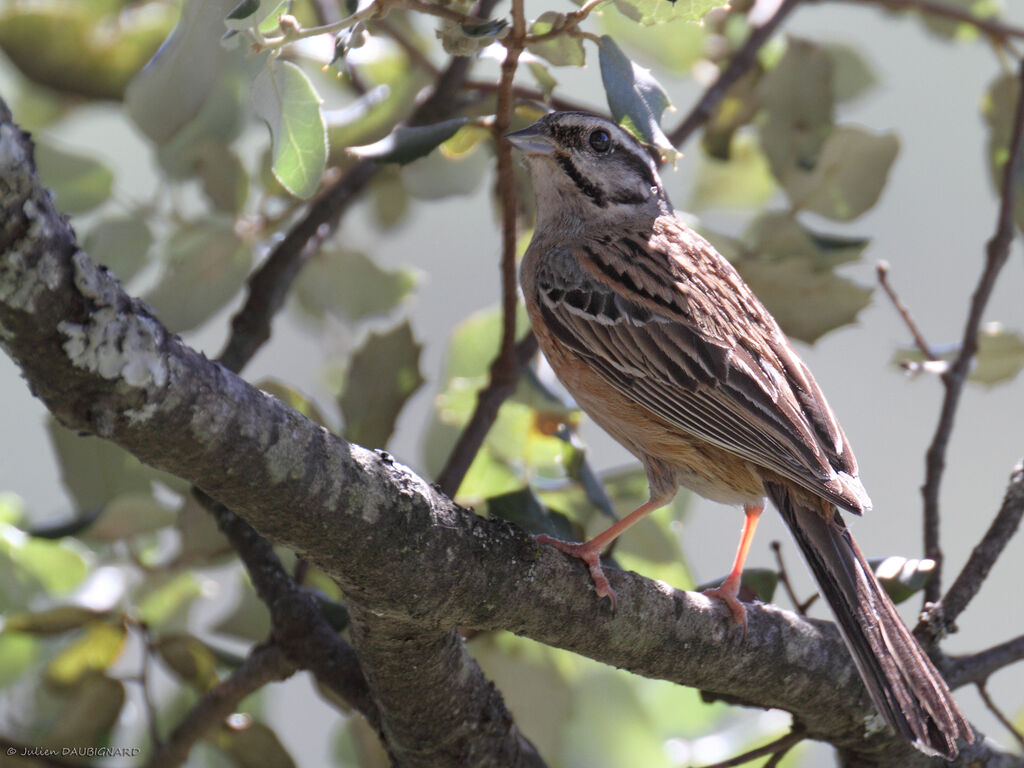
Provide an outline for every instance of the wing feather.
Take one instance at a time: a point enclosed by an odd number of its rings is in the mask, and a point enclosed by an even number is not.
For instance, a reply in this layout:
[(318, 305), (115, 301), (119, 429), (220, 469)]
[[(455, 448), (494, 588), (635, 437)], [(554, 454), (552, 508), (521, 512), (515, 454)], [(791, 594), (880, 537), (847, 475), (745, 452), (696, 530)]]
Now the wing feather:
[(693, 231), (680, 225), (661, 242), (656, 231), (645, 240), (626, 234), (611, 243), (583, 243), (541, 263), (535, 283), (539, 308), (553, 336), (587, 362), (609, 384), (668, 423), (772, 471), (851, 511), (860, 512), (870, 504), (857, 477), (856, 461), (824, 396), (778, 326), (731, 266)]

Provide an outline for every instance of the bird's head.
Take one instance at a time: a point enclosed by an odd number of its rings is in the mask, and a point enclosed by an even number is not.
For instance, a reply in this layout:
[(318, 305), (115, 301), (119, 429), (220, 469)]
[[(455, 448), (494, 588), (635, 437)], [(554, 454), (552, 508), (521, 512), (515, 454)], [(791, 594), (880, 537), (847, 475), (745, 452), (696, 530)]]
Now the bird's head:
[(633, 136), (609, 120), (589, 113), (564, 111), (550, 113), (525, 129), (508, 135), (509, 141), (522, 152), (531, 171), (539, 218), (553, 214), (563, 218), (574, 216), (587, 220), (622, 213), (632, 217), (648, 213), (653, 217), (671, 210), (653, 158)]

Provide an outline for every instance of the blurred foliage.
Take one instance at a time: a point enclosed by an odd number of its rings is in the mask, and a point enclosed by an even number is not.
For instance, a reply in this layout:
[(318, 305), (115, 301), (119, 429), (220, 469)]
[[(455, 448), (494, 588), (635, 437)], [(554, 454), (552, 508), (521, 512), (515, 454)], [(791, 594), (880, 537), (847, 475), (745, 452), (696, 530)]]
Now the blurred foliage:
[[(321, 190), (361, 159), (375, 161), (376, 173), (357, 212), (381, 236), (414, 225), (433, 200), (494, 195), (494, 70), (482, 68), (431, 125), (406, 122), (451, 54), (499, 60), (510, 29), (507, 6), (482, 23), (416, 13), (382, 0), (343, 3), (330, 0), (9, 0), (0, 4), (0, 47), (13, 92), (3, 94), (21, 124), (35, 132), (37, 164), (60, 209), (73, 215), (85, 249), (149, 302), (163, 322), (180, 334), (223, 328), (248, 278)], [(63, 520), (39, 524), (40, 511), (8, 493), (0, 498), (0, 702), (17, 716), (17, 740), (46, 747), (139, 745), (151, 755), (151, 727), (166, 736), (201, 695), (230, 675), (246, 652), (269, 635), (269, 616), (222, 533), (181, 481), (145, 466), (109, 442), (76, 435), (51, 421), (49, 434), (73, 512)], [(856, 48), (791, 37), (772, 41), (714, 109), (687, 164), (696, 179), (687, 204), (704, 215), (727, 209), (744, 222), (708, 237), (730, 258), (791, 336), (811, 343), (856, 320), (873, 291), (841, 273), (871, 247), (858, 220), (882, 198), (900, 148), (894, 133), (839, 122), (840, 106), (871, 92), (877, 77)], [(434, 368), (417, 328), (416, 297), (422, 285), (445, 275), (423, 275), (416, 247), (394, 262), (344, 227), (311, 252), (292, 289), (291, 308), (325, 351), (325, 369), (334, 375), (331, 398), (300, 393), (282, 371), (259, 386), (309, 417), (370, 448), (386, 448), (409, 402), (429, 391), (431, 417), (421, 433), (425, 477), (437, 476), (487, 382), (502, 332), (499, 309), (482, 309), (453, 325), (440, 371)], [(745, 716), (692, 690), (640, 678), (504, 633), (474, 636), (468, 646), (504, 695), (523, 730), (554, 767), (672, 766), (719, 761), (786, 731), (787, 718)], [(728, 63), (751, 31), (750, 1), (723, 8), (714, 0), (613, 0), (567, 28), (565, 8), (538, 9), (520, 65), (516, 83), (539, 91), (543, 101), (516, 100), (516, 128), (541, 115), (552, 98), (576, 103), (576, 93), (560, 84), (589, 59), (611, 114), (670, 161), (678, 159), (662, 125), (674, 90), (659, 83), (707, 75)], [(576, 539), (631, 511), (648, 498), (646, 477), (638, 465), (598, 474), (578, 433), (583, 416), (541, 365), (534, 367), (504, 404), (457, 494), (458, 501), (536, 532)], [(189, 765), (293, 766), (280, 718), (263, 718), (257, 696), (193, 750)], [(683, 545), (689, 496), (683, 492), (670, 507), (639, 524), (615, 548), (614, 561), (680, 588), (694, 587)], [(1024, 364), (1022, 331), (991, 324), (984, 328), (972, 380), (989, 386), (1017, 377)], [(993, 81), (983, 103), (993, 180), (1001, 179), (1017, 83), (1008, 73)], [(388, 762), (371, 728), (345, 711), (325, 747), (339, 766), (383, 766)], [(880, 564), (879, 575), (897, 600), (923, 588), (931, 563), (894, 555)], [(70, 120), (100, 106), (113, 127), (108, 143), (82, 148), (65, 141)], [(125, 134), (140, 137), (151, 154), (149, 192), (126, 194), (131, 171), (118, 143)], [(314, 590), (339, 631), (348, 623), (338, 587), (313, 566), (304, 566), (304, 587)], [(750, 598), (772, 600), (779, 573), (752, 567), (743, 582)], [(972, 26), (921, 16), (928, 30), (946, 40), (971, 37)], [(532, 229), (533, 209), (519, 168), (521, 232)], [(1015, 169), (1018, 226), (1024, 226), (1024, 164)], [(956, 5), (984, 17), (996, 13), (990, 0), (960, 0)], [(498, 277), (478, 290), (485, 307), (498, 295)], [(500, 240), (494, 228), (480, 258), (493, 258)], [(332, 24), (333, 35), (303, 35), (318, 24)], [(468, 2), (445, 3), (448, 14), (470, 11)], [(154, 712), (137, 703), (144, 687)], [(801, 762), (796, 749), (780, 765)], [(902, 349), (898, 361), (921, 359)]]

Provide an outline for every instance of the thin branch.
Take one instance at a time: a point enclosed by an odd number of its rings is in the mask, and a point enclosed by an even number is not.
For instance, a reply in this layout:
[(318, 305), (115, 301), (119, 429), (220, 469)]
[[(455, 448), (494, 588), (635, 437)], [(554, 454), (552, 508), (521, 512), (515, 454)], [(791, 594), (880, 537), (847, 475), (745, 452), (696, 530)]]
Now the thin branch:
[(378, 168), (372, 160), (362, 160), (348, 170), (321, 195), (275, 247), (261, 267), (252, 274), (248, 281), (248, 296), (244, 305), (232, 319), (232, 332), (218, 360), (232, 371), (240, 371), (270, 337), (272, 320), (282, 306), (296, 276), (308, 259), (333, 230), (348, 207), (376, 174)]
[(889, 265), (887, 261), (880, 261), (876, 266), (876, 272), (878, 281), (911, 334), (915, 344), (919, 350), (928, 360), (939, 360), (919, 330), (906, 306), (901, 302), (888, 280)]
[(802, 616), (806, 616), (809, 608), (818, 598), (818, 592), (811, 595), (806, 601), (800, 601), (796, 595), (794, 590), (781, 554), (781, 545), (779, 541), (773, 540), (770, 545), (775, 555), (778, 568), (779, 580), (783, 586), (795, 610)]
[[(553, 95), (548, 97), (541, 90), (518, 85), (514, 85), (512, 92), (517, 99), (532, 100), (548, 104), (558, 110), (563, 110), (593, 112), (601, 112), (591, 107)], [(499, 85), (493, 82), (469, 80), (465, 84), (466, 89), (490, 93), (498, 91)]]
[(984, 681), (996, 672), (1012, 664), (1024, 660), (1024, 634), (981, 652), (967, 656), (948, 657), (943, 665), (943, 672), (950, 686), (954, 688), (975, 682)]
[(726, 68), (722, 70), (715, 82), (710, 85), (684, 120), (668, 137), (671, 143), (677, 147), (683, 144), (697, 128), (704, 124), (711, 116), (715, 108), (728, 91), (756, 61), (757, 53), (772, 35), (778, 27), (798, 4), (801, 0), (783, 0), (774, 14), (761, 25), (753, 29), (743, 46), (736, 52)]
[(548, 32), (537, 35), (528, 35), (525, 41), (527, 45), (543, 42), (556, 38), (573, 30), (598, 6), (608, 0), (589, 0), (583, 6), (576, 10), (562, 15)]
[(269, 683), (286, 679), (295, 672), (295, 668), (278, 646), (258, 646), (229, 677), (205, 693), (174, 730), (165, 745), (156, 751), (148, 764), (148, 768), (172, 768), (184, 764), (193, 745), (213, 730), (221, 726), (226, 718), (235, 711), (243, 699)]
[(492, 363), (490, 381), (478, 394), (473, 413), (460, 435), (436, 481), (438, 488), (448, 496), (454, 495), (466, 474), (496, 417), (501, 404), (514, 393), (519, 373), (537, 351), (537, 341), (532, 332), (528, 332), (515, 346), (514, 371), (503, 368), (504, 358), (499, 354)]
[(925, 556), (934, 560), (936, 564), (934, 575), (925, 588), (925, 602), (935, 602), (940, 598), (943, 557), (939, 539), (940, 514), (939, 509), (939, 496), (946, 455), (958, 405), (973, 360), (978, 350), (978, 334), (983, 315), (999, 274), (1007, 260), (1014, 235), (1013, 213), (1015, 194), (1014, 175), (1024, 145), (1024, 59), (1019, 65), (1018, 78), (1020, 84), (1013, 127), (1001, 184), (1001, 201), (996, 230), (987, 245), (986, 263), (973, 295), (959, 353), (948, 371), (942, 375), (945, 394), (934, 436), (926, 454), (926, 474), (922, 492), (924, 500), (924, 544)]
[(1024, 736), (1006, 716), (990, 697), (984, 682), (978, 682), (976, 687), (983, 701), (988, 709), (999, 721), (1014, 737), (1022, 748), (1024, 748)]
[(920, 632), (933, 641), (947, 632), (980, 589), (995, 562), (1019, 527), (1024, 511), (1024, 459), (1014, 467), (1000, 508), (981, 541), (974, 549), (966, 564), (947, 593), (925, 615), (915, 632)]
[(153, 647), (149, 629), (145, 624), (135, 624), (136, 628), (144, 644), (143, 657), (139, 674), (139, 679), (149, 733), (155, 749), (161, 748), (163, 744), (160, 734), (156, 708), (153, 701), (150, 686), (150, 669), (153, 659)]
[(985, 34), (997, 44), (1001, 44), (1012, 38), (1024, 39), (1024, 28), (1014, 26), (992, 19), (979, 18), (965, 7), (929, 0), (841, 0), (859, 5), (878, 5), (894, 11), (916, 11), (922, 14), (971, 25)]
[(498, 183), (502, 207), (502, 251), (500, 265), (502, 308), (502, 333), (499, 351), (491, 363), (489, 383), (478, 394), (474, 411), (437, 478), (437, 486), (450, 497), (455, 494), (495, 419), (502, 402), (513, 393), (523, 366), (536, 351), (536, 341), (530, 332), (517, 344), (515, 339), (518, 299), (516, 273), (516, 229), (518, 206), (511, 145), (505, 137), (511, 126), (513, 106), (513, 85), (525, 35), (525, 18), (522, 0), (513, 0), (512, 15), (513, 23), (511, 32), (504, 41), (506, 52), (497, 93), (497, 106), (493, 129), (496, 143)]
[(324, 616), (318, 603), (311, 593), (298, 587), (283, 567), (272, 546), (244, 521), (224, 506), (196, 488), (193, 492), (199, 502), (212, 513), (218, 525), (239, 555), (249, 574), (257, 594), (271, 612), (272, 638), (294, 664), (313, 673), (317, 680), (365, 716), (375, 730), (380, 730), (380, 716), (353, 648), (340, 637)]
[(701, 768), (731, 768), (745, 764), (765, 755), (773, 755), (787, 751), (805, 738), (805, 732), (803, 727), (794, 725), (788, 733), (774, 741), (727, 760), (703, 766)]

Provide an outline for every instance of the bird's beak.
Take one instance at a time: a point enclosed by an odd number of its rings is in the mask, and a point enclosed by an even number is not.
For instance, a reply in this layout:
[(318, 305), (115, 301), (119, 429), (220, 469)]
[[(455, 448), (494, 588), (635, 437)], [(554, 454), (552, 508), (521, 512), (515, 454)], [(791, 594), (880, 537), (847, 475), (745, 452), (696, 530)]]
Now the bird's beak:
[(555, 149), (554, 143), (539, 123), (535, 123), (517, 132), (507, 134), (505, 138), (509, 140), (516, 148), (526, 155), (549, 155), (554, 153)]

